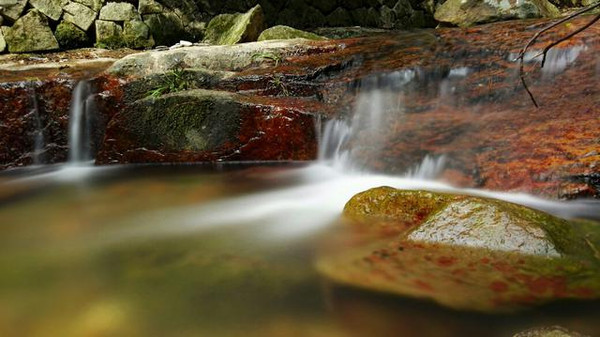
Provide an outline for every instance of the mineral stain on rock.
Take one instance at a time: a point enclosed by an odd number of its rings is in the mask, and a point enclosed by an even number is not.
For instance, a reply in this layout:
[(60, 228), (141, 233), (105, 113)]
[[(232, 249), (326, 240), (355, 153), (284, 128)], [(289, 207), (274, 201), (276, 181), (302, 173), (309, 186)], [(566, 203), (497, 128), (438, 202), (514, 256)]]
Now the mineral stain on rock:
[(383, 292), (432, 300), (442, 305), (457, 309), (490, 312), (509, 312), (557, 300), (572, 299), (597, 299), (600, 295), (600, 261), (597, 255), (599, 225), (595, 222), (563, 220), (536, 210), (506, 202), (485, 198), (420, 191), (404, 191), (382, 186), (359, 194), (347, 203), (343, 213), (347, 223), (333, 242), (338, 243), (326, 249), (318, 263), (319, 270), (328, 278), (337, 282)]

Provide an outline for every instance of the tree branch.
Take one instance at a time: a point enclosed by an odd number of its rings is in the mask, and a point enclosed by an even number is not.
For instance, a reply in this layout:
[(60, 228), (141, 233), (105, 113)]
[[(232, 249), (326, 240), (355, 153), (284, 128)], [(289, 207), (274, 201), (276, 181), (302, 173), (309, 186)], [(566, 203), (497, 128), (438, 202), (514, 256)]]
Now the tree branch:
[[(535, 107), (538, 108), (539, 106), (533, 94), (530, 90), (525, 80), (524, 63), (525, 56), (528, 49), (542, 34), (563, 23), (571, 20), (596, 8), (600, 8), (600, 3), (597, 3), (569, 15), (564, 18), (549, 25), (538, 31), (527, 43), (521, 50), (515, 61), (520, 60), (519, 69), (520, 78), (523, 86), (530, 97)], [(544, 48), (542, 52), (533, 57), (533, 60), (541, 55), (543, 56), (541, 64), (542, 69), (544, 67), (549, 50), (555, 46), (573, 37), (588, 28), (596, 22), (600, 20), (600, 13), (583, 26), (579, 28), (575, 31), (551, 43)]]

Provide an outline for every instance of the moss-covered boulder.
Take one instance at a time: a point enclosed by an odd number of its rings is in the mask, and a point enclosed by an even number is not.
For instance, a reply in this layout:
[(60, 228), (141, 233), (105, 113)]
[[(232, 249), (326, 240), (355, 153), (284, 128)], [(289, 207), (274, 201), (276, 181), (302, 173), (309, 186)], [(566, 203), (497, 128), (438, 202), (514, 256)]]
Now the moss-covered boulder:
[(592, 222), (568, 221), (525, 207), (494, 199), (420, 191), (403, 191), (383, 186), (358, 194), (347, 203), (343, 213), (350, 224), (342, 230), (339, 245), (328, 245), (338, 248), (327, 251), (319, 261), (319, 270), (329, 278), (342, 283), (412, 297), (426, 298), (452, 308), (492, 312), (507, 312), (560, 299), (595, 299), (600, 297), (600, 257), (597, 250), (600, 245), (600, 224)]
[(29, 3), (32, 7), (37, 9), (44, 14), (54, 21), (58, 21), (61, 17), (63, 11), (62, 8), (64, 6), (68, 3), (68, 0), (29, 0)]
[(231, 45), (239, 43), (256, 41), (266, 26), (263, 11), (261, 6), (257, 5), (245, 13), (229, 14), (222, 14), (212, 19), (208, 25), (205, 36), (204, 41), (208, 43), (220, 45)]
[(181, 40), (185, 40), (188, 36), (181, 18), (173, 12), (163, 12), (163, 13), (144, 15), (144, 23), (149, 27), (151, 35), (152, 35), (157, 45), (162, 45), (169, 46), (175, 44)]
[(434, 15), (436, 20), (442, 22), (464, 27), (478, 24), (504, 20), (546, 17), (554, 18), (560, 15), (560, 11), (552, 4), (546, 0), (532, 0), (518, 1), (514, 2), (497, 0), (490, 1), (468, 0), (448, 0), (438, 7)]
[(313, 33), (307, 32), (290, 27), (281, 25), (273, 27), (264, 30), (258, 38), (258, 41), (271, 40), (279, 40), (301, 38), (312, 40), (325, 40), (326, 38)]
[[(186, 89), (183, 82), (172, 88), (173, 93), (157, 97), (149, 97), (135, 102), (122, 117), (126, 119), (132, 133), (135, 137), (150, 147), (163, 149), (169, 151), (183, 150), (198, 151), (205, 151), (217, 148), (235, 140), (239, 129), (241, 116), (241, 105), (235, 99), (235, 95), (230, 93), (195, 89), (178, 92), (175, 91)], [(170, 81), (164, 85), (170, 86)]]
[(4, 38), (3, 30), (0, 27), (0, 53), (4, 52), (6, 49), (6, 42)]
[(58, 42), (54, 36), (52, 31), (49, 26), (47, 17), (37, 10), (34, 9), (24, 16), (17, 20), (12, 27), (4, 27), (3, 31), (8, 48), (11, 53), (17, 53), (55, 50), (59, 48)]
[(89, 7), (79, 3), (75, 2), (71, 2), (64, 7), (63, 20), (74, 24), (82, 29), (82, 30), (87, 31), (93, 24), (97, 17), (98, 13)]
[(11, 21), (16, 21), (20, 17), (27, 5), (28, 0), (15, 0), (11, 3), (9, 0), (7, 4), (2, 5), (3, 9), (0, 14)]
[(59, 44), (62, 49), (70, 49), (81, 48), (86, 46), (90, 44), (90, 40), (86, 33), (82, 30), (73, 24), (69, 22), (63, 21), (57, 27), (54, 34)]

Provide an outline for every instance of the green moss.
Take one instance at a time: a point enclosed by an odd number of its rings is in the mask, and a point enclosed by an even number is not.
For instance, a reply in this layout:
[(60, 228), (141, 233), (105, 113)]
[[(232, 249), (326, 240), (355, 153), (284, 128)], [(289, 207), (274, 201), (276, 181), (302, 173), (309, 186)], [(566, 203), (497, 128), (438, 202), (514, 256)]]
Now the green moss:
[(124, 115), (126, 122), (142, 144), (146, 144), (150, 148), (158, 148), (166, 150), (182, 150), (205, 151), (217, 148), (229, 142), (235, 142), (240, 125), (241, 107), (234, 99), (234, 95), (228, 93), (195, 89), (164, 95), (157, 98), (151, 97), (137, 101), (131, 105)]
[(220, 45), (232, 45), (238, 43), (256, 41), (263, 30), (265, 25), (263, 12), (261, 7), (259, 4), (244, 14), (223, 14), (216, 17), (210, 21), (206, 30), (206, 35), (204, 41), (210, 43)]
[(69, 22), (63, 21), (57, 27), (54, 34), (59, 44), (62, 49), (72, 49), (81, 48), (90, 45), (90, 40), (86, 33), (82, 30), (77, 27), (73, 24)]
[(262, 32), (257, 41), (289, 39), (302, 38), (312, 40), (326, 40), (326, 38), (320, 36), (315, 34), (296, 29), (286, 26), (281, 25), (273, 27), (267, 29)]

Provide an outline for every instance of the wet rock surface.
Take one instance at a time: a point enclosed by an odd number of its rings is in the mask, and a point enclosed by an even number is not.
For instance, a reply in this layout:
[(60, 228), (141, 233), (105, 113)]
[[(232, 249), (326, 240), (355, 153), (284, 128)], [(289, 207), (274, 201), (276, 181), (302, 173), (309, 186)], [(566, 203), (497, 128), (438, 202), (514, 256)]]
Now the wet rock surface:
[[(336, 234), (339, 246), (330, 246), (317, 264), (322, 273), (334, 281), (378, 291), (432, 300), (442, 305), (457, 309), (490, 312), (510, 312), (553, 301), (573, 299), (585, 300), (596, 299), (600, 296), (600, 275), (598, 271), (599, 260), (597, 254), (599, 225), (592, 222), (568, 222), (528, 208), (494, 200), (456, 195), (451, 195), (420, 191), (401, 191), (389, 188), (378, 188), (358, 194), (346, 206), (344, 213), (350, 223)], [(464, 206), (468, 203), (487, 205), (487, 209), (474, 210)]]

